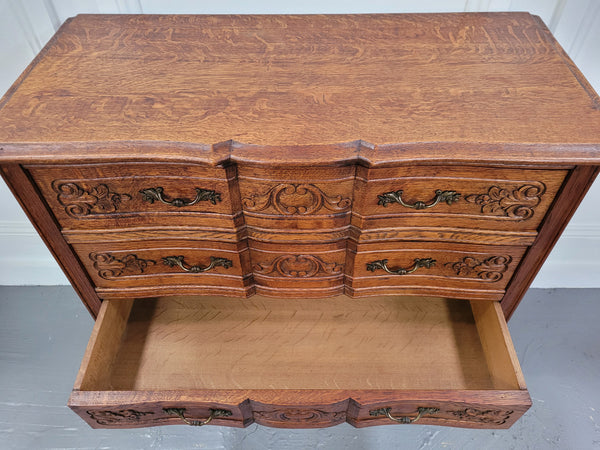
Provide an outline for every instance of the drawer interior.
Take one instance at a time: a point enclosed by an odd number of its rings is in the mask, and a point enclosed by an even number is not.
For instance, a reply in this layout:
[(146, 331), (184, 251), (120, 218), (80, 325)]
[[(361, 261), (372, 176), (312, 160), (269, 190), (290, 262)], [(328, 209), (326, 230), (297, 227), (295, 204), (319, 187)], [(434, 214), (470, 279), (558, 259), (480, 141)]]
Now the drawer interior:
[(309, 389), (440, 390), (505, 390), (526, 389), (499, 304), (491, 301), (470, 301), (438, 298), (386, 296), (356, 299), (343, 296), (318, 299), (283, 299), (254, 296), (248, 299), (206, 296), (202, 297), (164, 297), (149, 299), (105, 300), (88, 347), (75, 387), (79, 391), (123, 391), (280, 389), (299, 390)]

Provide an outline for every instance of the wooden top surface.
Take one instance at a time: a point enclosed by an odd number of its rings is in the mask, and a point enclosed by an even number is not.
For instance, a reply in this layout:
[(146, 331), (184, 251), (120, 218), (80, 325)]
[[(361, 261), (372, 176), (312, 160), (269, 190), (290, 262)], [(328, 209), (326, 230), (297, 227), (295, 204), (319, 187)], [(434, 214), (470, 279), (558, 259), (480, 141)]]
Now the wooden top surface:
[(68, 21), (0, 103), (0, 145), (30, 142), (166, 141), (213, 144), (228, 140), (259, 145), (301, 145), (343, 143), (360, 139), (374, 145), (428, 142), (590, 144), (596, 159), (600, 148), (600, 100), (539, 19), (526, 13), (467, 13), (463, 14), (240, 16), (162, 16), (80, 15)]

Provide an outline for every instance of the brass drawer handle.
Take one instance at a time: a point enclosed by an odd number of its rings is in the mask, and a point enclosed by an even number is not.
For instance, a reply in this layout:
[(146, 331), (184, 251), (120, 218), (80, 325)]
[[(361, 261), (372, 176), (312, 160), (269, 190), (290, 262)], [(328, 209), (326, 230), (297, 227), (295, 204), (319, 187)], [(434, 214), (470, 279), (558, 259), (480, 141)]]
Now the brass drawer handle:
[(192, 426), (201, 426), (205, 425), (209, 423), (216, 417), (228, 417), (232, 415), (232, 412), (227, 410), (221, 409), (209, 409), (210, 413), (209, 417), (205, 420), (199, 420), (189, 419), (184, 416), (186, 408), (163, 408), (164, 412), (170, 415), (175, 415), (179, 417), (185, 423)]
[(192, 200), (185, 198), (177, 198), (170, 200), (166, 199), (163, 194), (164, 188), (159, 186), (159, 187), (143, 189), (139, 191), (142, 195), (142, 199), (152, 204), (155, 201), (159, 201), (165, 204), (177, 207), (191, 206), (201, 201), (208, 201), (214, 205), (221, 200), (221, 194), (213, 190), (202, 189), (200, 188), (195, 188), (196, 193), (196, 197)]
[(232, 267), (233, 264), (231, 260), (224, 258), (210, 256), (210, 262), (207, 266), (201, 267), (203, 266), (197, 265), (191, 266), (184, 261), (185, 256), (179, 255), (181, 256), (171, 256), (163, 257), (162, 260), (164, 264), (170, 267), (173, 267), (177, 266), (186, 272), (195, 273), (200, 273), (208, 271), (214, 268), (214, 267), (221, 266), (227, 269), (228, 268)]
[(387, 265), (388, 260), (386, 259), (378, 260), (367, 263), (366, 267), (368, 271), (374, 271), (378, 269), (381, 269), (391, 274), (398, 275), (404, 275), (409, 274), (414, 272), (418, 269), (422, 267), (426, 268), (430, 268), (434, 266), (437, 260), (430, 258), (418, 258), (414, 260), (414, 263), (411, 267), (407, 268), (390, 269)]
[(440, 202), (444, 202), (450, 205), (461, 197), (461, 194), (454, 191), (449, 191), (435, 190), (435, 197), (427, 204), (426, 202), (418, 201), (411, 205), (404, 202), (401, 197), (403, 193), (403, 190), (398, 190), (378, 195), (378, 204), (387, 207), (389, 203), (398, 203), (403, 206), (409, 208), (419, 210), (431, 208), (435, 206)]
[(388, 408), (382, 408), (375, 410), (370, 411), (370, 416), (377, 416), (384, 415), (388, 417), (389, 419), (399, 423), (408, 424), (417, 422), (424, 415), (430, 415), (435, 414), (439, 412), (439, 408), (425, 407), (418, 407), (417, 411), (418, 413), (416, 417), (403, 416), (396, 418), (391, 415), (391, 408), (387, 407)]

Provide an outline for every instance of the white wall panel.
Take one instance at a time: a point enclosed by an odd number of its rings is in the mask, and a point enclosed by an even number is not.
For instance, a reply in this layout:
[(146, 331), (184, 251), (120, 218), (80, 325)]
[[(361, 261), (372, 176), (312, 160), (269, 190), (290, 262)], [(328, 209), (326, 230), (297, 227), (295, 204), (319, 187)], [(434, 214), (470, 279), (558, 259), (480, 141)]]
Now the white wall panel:
[(514, 11), (527, 11), (533, 14), (540, 16), (548, 26), (551, 21), (553, 14), (557, 8), (560, 8), (560, 1), (556, 0), (511, 0), (508, 9)]
[(48, 0), (47, 3), (54, 11), (61, 23), (65, 21), (68, 18), (80, 13), (101, 13), (118, 12), (114, 2), (112, 2), (112, 11), (107, 7), (106, 9), (102, 10), (101, 6), (106, 6), (104, 1), (76, 0)]
[[(224, 0), (217, 2), (186, 0), (29, 0), (0, 0), (0, 93), (6, 91), (13, 82), (66, 18), (82, 13), (188, 13), (205, 14), (228, 13), (331, 13), (497, 11), (507, 10), (528, 11), (542, 18), (596, 90), (600, 90), (600, 0), (432, 0), (412, 1), (374, 0), (367, 2), (355, 0), (307, 0), (303, 2), (282, 2), (278, 0), (256, 0), (250, 3), (239, 0)], [(600, 287), (600, 264), (597, 259), (600, 252), (600, 189), (600, 180), (593, 187), (534, 283), (537, 287)], [(66, 279), (4, 184), (0, 181), (0, 284), (65, 284)]]

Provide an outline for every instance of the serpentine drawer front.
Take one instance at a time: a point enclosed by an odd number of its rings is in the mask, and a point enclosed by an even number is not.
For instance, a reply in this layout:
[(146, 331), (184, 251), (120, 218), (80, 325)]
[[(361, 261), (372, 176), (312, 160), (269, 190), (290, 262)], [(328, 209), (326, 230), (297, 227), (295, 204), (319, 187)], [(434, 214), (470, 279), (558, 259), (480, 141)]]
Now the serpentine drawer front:
[(232, 16), (82, 15), (68, 20), (0, 101), (0, 171), (88, 309), (97, 320), (69, 405), (92, 427), (141, 427), (167, 424), (245, 426), (253, 422), (276, 427), (326, 427), (346, 421), (355, 426), (420, 423), (467, 427), (507, 428), (531, 405), (506, 324), (600, 168), (600, 99), (539, 19), (526, 13), (465, 14)]
[(73, 247), (94, 283), (99, 294), (106, 298), (156, 295), (157, 292), (174, 294), (184, 292), (191, 294), (215, 293), (227, 295), (246, 296), (248, 279), (251, 275), (248, 250), (233, 243), (224, 243), (185, 239), (155, 240), (134, 241), (102, 243), (75, 243)]
[(27, 168), (64, 230), (88, 230), (107, 228), (134, 228), (142, 223), (146, 226), (170, 226), (175, 221), (181, 225), (193, 226), (200, 223), (207, 227), (222, 228), (233, 228), (236, 224), (229, 190), (226, 169), (163, 162), (159, 164), (135, 163), (119, 164), (36, 165)]

